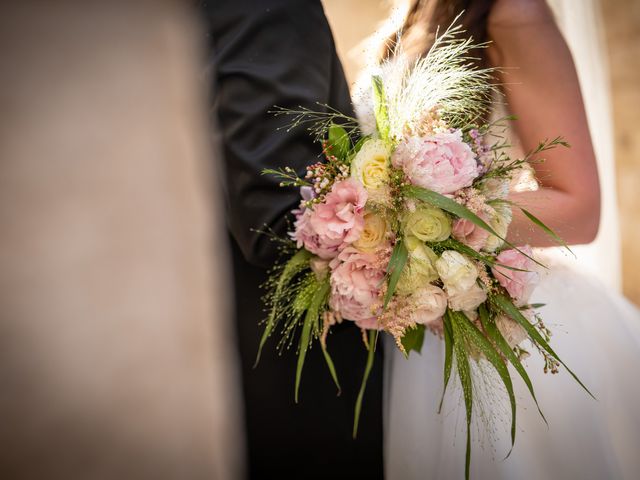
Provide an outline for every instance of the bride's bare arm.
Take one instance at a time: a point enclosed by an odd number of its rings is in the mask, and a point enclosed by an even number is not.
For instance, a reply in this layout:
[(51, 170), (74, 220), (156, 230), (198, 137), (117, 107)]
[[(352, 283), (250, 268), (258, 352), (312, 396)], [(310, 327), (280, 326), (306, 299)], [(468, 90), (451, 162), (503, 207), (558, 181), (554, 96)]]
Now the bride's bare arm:
[[(596, 163), (577, 76), (571, 55), (549, 9), (544, 0), (497, 0), (488, 22), (489, 34), (494, 44), (489, 50), (489, 58), (492, 64), (506, 68), (501, 78), (511, 113), (519, 117), (514, 126), (524, 151), (530, 151), (543, 139), (562, 135), (571, 145), (570, 149), (560, 147), (544, 153), (545, 162), (534, 166), (541, 187), (538, 191), (518, 193), (511, 199), (528, 209), (571, 244), (589, 243), (594, 239), (598, 229), (600, 213), (600, 192)], [(514, 217), (509, 236), (511, 240), (520, 244), (528, 243), (534, 246), (546, 246), (554, 244), (546, 235), (536, 228), (518, 212), (514, 211)]]

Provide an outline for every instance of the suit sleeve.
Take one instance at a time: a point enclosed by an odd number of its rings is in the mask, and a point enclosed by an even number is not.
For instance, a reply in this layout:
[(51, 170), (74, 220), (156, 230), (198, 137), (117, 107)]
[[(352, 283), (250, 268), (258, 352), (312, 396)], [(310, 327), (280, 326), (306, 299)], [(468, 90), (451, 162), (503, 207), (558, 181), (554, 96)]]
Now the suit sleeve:
[[(267, 266), (277, 258), (277, 247), (268, 237), (252, 230), (267, 227), (281, 236), (286, 235), (288, 213), (300, 202), (297, 189), (280, 187), (278, 179), (260, 173), (263, 169), (290, 166), (302, 176), (306, 166), (321, 160), (321, 148), (305, 128), (285, 129), (291, 118), (270, 114), (275, 106), (293, 109), (301, 106), (316, 110), (325, 110), (321, 105), (331, 104), (336, 108), (348, 106), (346, 83), (337, 59), (330, 29), (319, 1), (301, 0), (237, 0), (213, 2), (208, 15), (211, 28), (212, 61), (215, 65), (216, 91), (214, 105), (221, 134), (226, 176), (223, 187), (226, 191), (227, 221), (231, 233), (247, 260), (256, 265)], [(342, 105), (335, 105), (335, 75), (341, 86)]]

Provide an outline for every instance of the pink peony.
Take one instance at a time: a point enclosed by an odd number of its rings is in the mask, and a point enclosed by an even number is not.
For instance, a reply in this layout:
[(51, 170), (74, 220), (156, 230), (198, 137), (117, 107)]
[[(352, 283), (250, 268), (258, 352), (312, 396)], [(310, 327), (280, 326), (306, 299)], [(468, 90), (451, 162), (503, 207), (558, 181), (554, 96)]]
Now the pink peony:
[(292, 236), (297, 242), (298, 247), (303, 247), (324, 259), (332, 259), (349, 244), (357, 240), (364, 229), (364, 217), (363, 212), (367, 197), (366, 191), (360, 183), (350, 178), (335, 183), (330, 191), (326, 196), (324, 202), (316, 205), (311, 209), (302, 208), (294, 212), (296, 216), (295, 229)]
[[(482, 228), (478, 227), (471, 221), (464, 219), (458, 219), (453, 222), (452, 231), (452, 236), (457, 240), (479, 252), (484, 247), (489, 236), (489, 232)], [(490, 219), (485, 215), (480, 213), (479, 217), (488, 223)]]
[(331, 285), (331, 294), (329, 304), (332, 309), (340, 314), (343, 318), (354, 321), (362, 328), (377, 328), (376, 315), (376, 309), (380, 302), (379, 295), (385, 272), (379, 266), (379, 259), (376, 254), (361, 252), (352, 247), (346, 247), (332, 263), (332, 271), (330, 279)]
[(472, 182), (479, 174), (479, 169), (473, 152), (469, 145), (463, 142), (461, 131), (457, 130), (451, 133), (445, 132), (426, 137), (412, 137), (399, 144), (392, 157), (392, 162), (395, 167), (403, 170), (411, 183), (443, 194), (450, 194), (462, 188), (470, 186)]
[(296, 220), (294, 224), (295, 229), (291, 236), (296, 241), (298, 249), (302, 247), (324, 259), (331, 259), (337, 255), (337, 246), (326, 245), (321, 242), (319, 237), (310, 224), (309, 220), (313, 212), (311, 209), (302, 208), (293, 212), (296, 216)]
[[(535, 268), (535, 263), (517, 250), (513, 249), (502, 251), (496, 258), (497, 263), (510, 267), (526, 271), (511, 270), (503, 267), (497, 266), (492, 269), (494, 275), (502, 286), (503, 286), (518, 305), (525, 305), (539, 280), (539, 275)], [(528, 246), (524, 246), (519, 249), (531, 258), (533, 250)]]

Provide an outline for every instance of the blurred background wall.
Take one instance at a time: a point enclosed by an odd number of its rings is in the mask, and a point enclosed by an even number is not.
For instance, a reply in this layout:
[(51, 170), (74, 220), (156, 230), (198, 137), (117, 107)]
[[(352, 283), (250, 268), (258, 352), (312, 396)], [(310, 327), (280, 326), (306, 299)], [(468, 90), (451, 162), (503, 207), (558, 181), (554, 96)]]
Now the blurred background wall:
[(607, 49), (609, 55), (610, 75), (615, 138), (616, 166), (622, 250), (623, 291), (632, 300), (640, 306), (640, 131), (638, 127), (640, 123), (640, 0), (601, 0), (600, 5), (606, 33)]
[[(597, 20), (604, 29), (605, 51), (608, 55), (615, 148), (615, 170), (621, 239), (622, 259), (622, 287), (625, 295), (640, 306), (640, 203), (637, 198), (640, 185), (640, 81), (640, 0), (601, 0), (596, 5)], [(354, 81), (365, 60), (363, 40), (376, 31), (386, 17), (397, 10), (396, 5), (402, 5), (404, 0), (322, 0), (336, 38), (337, 47), (350, 82)], [(567, 2), (571, 8), (581, 8), (582, 1)]]

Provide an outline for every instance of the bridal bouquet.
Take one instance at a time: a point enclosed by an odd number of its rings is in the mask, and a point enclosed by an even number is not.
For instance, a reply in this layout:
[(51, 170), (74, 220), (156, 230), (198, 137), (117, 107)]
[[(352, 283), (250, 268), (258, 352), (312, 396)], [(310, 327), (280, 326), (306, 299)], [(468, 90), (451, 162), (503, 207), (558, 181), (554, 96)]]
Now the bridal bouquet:
[(420, 352), (426, 329), (442, 337), (445, 344), (444, 390), (454, 369), (462, 386), (466, 415), (467, 439), (467, 477), (470, 458), (470, 427), (474, 403), (472, 362), (489, 362), (507, 391), (511, 409), (511, 445), (516, 433), (516, 402), (508, 364), (512, 365), (535, 399), (533, 387), (521, 360), (528, 353), (521, 344), (526, 340), (543, 355), (546, 371), (556, 372), (562, 361), (549, 344), (550, 333), (528, 299), (537, 282), (539, 265), (528, 246), (516, 246), (507, 239), (513, 209), (519, 208), (525, 217), (557, 241), (563, 242), (535, 216), (509, 201), (511, 177), (534, 156), (557, 145), (567, 145), (559, 138), (543, 142), (524, 159), (509, 158), (506, 142), (495, 132), (505, 123), (483, 123), (495, 88), (491, 82), (492, 69), (475, 68), (469, 61), (468, 51), (476, 47), (470, 39), (459, 39), (460, 28), (454, 26), (438, 37), (427, 55), (413, 63), (400, 56), (381, 65), (357, 103), (360, 122), (336, 112), (320, 113), (305, 110), (280, 112), (294, 115), (293, 127), (305, 124), (323, 141), (325, 160), (309, 167), (301, 177), (290, 168), (264, 172), (279, 176), (283, 185), (300, 187), (301, 199), (285, 250), (287, 260), (273, 268), (266, 297), (269, 313), (259, 349), (278, 328), (282, 331), (281, 349), (297, 342), (298, 359), (294, 393), (297, 401), (306, 352), (317, 341), (324, 354), (329, 371), (339, 390), (339, 376), (329, 353), (328, 334), (335, 323), (348, 322), (361, 329), (369, 357), (356, 405), (353, 432), (357, 434), (359, 414), (379, 334), (390, 334), (402, 353)]

